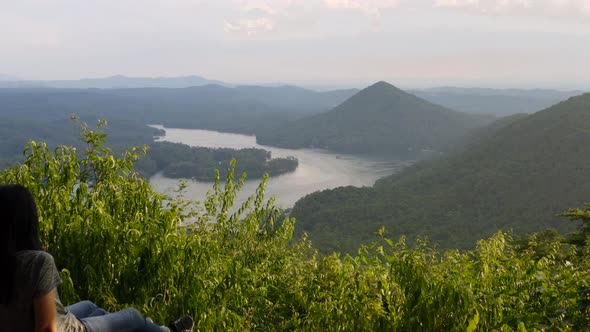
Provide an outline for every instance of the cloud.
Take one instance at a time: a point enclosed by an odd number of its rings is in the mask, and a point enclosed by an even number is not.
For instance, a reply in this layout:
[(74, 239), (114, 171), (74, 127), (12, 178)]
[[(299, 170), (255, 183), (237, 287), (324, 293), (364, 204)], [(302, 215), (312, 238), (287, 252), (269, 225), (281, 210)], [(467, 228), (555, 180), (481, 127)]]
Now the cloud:
[[(562, 21), (574, 19), (586, 18), (590, 16), (590, 0), (226, 0), (231, 7), (231, 16), (224, 19), (224, 33), (236, 36), (277, 39), (307, 37), (317, 34), (330, 35), (347, 35), (369, 28), (374, 31), (382, 31), (385, 24), (393, 24), (386, 19), (390, 14), (395, 15), (394, 10), (411, 10), (413, 16), (417, 13), (442, 13), (446, 11), (459, 11), (467, 14), (505, 16), (551, 17)], [(346, 27), (342, 24), (346, 21)]]
[(241, 10), (252, 10), (256, 9), (273, 16), (286, 14), (292, 9), (298, 7), (307, 7), (316, 10), (326, 9), (331, 10), (342, 10), (359, 11), (373, 17), (380, 17), (382, 10), (413, 6), (411, 7), (459, 9), (491, 14), (541, 14), (558, 16), (577, 14), (590, 15), (590, 0), (233, 0)]
[[(410, 0), (230, 0), (234, 10), (232, 16), (224, 20), (224, 32), (229, 34), (249, 36), (269, 36), (268, 32), (285, 37), (309, 36), (314, 34), (314, 30), (320, 24), (325, 30), (318, 33), (339, 34), (345, 34), (354, 27), (342, 27), (342, 16), (352, 12), (358, 14), (356, 18), (347, 17), (348, 25), (356, 26), (360, 24), (363, 28), (369, 25), (373, 27), (378, 26), (381, 18), (382, 10), (394, 8)], [(367, 17), (372, 21), (367, 23)], [(339, 26), (337, 29), (329, 26)], [(431, 0), (419, 0), (423, 1), (433, 1)]]
[(237, 37), (242, 36), (259, 39), (280, 39), (309, 37), (314, 35), (316, 26), (320, 20), (329, 19), (329, 16), (322, 16), (327, 13), (322, 3), (325, 0), (230, 0), (234, 10), (228, 12), (232, 15), (224, 20), (224, 31), (228, 34), (232, 34)]
[(438, 7), (459, 9), (475, 11), (482, 13), (497, 14), (538, 14), (554, 16), (569, 15), (590, 15), (590, 0), (435, 0), (435, 6)]
[(329, 8), (332, 9), (358, 10), (375, 17), (379, 17), (381, 14), (381, 10), (385, 9), (396, 8), (406, 1), (404, 0), (324, 0), (325, 5)]
[(224, 23), (224, 31), (228, 33), (237, 33), (244, 34), (248, 36), (254, 35), (263, 31), (272, 31), (274, 28), (274, 23), (268, 18), (264, 18), (246, 19), (237, 19), (230, 21), (226, 20)]
[(302, 6), (306, 4), (318, 2), (319, 0), (255, 0), (235, 0), (234, 2), (240, 10), (247, 11), (258, 10), (267, 14), (268, 15), (276, 15), (284, 13), (287, 10), (292, 7), (298, 6)]
[(382, 9), (397, 8), (400, 4), (408, 2), (410, 0), (234, 0), (234, 2), (240, 10), (247, 11), (258, 10), (270, 16), (276, 16), (285, 15), (295, 8), (305, 8), (326, 13), (336, 10), (348, 10), (359, 11), (374, 16), (379, 16)]

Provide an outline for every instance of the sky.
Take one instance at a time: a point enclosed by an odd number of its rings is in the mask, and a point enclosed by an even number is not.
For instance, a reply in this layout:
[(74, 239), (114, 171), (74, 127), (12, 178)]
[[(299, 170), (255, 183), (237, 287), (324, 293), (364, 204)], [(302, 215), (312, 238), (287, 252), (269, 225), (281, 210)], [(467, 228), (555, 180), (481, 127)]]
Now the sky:
[(254, 84), (288, 83), (309, 86), (357, 87), (382, 80), (404, 87), (461, 86), (590, 89), (590, 0), (113, 0), (0, 0), (0, 77), (17, 77), (21, 79), (73, 79), (119, 75), (146, 77), (161, 77), (197, 75), (233, 83)]

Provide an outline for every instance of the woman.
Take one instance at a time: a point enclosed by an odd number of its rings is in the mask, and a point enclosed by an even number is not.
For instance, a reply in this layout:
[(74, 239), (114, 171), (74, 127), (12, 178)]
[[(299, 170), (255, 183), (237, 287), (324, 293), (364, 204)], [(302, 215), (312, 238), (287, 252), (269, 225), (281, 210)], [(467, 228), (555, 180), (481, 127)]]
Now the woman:
[(157, 326), (150, 319), (143, 317), (134, 307), (110, 314), (87, 300), (68, 307), (63, 306), (57, 293), (57, 288), (62, 282), (52, 256), (41, 249), (38, 236), (38, 218), (36, 205), (30, 192), (22, 185), (0, 185), (0, 272), (0, 330), (16, 332), (56, 332), (96, 332), (100, 331), (179, 332), (192, 331), (193, 321), (191, 317), (183, 317), (168, 326)]

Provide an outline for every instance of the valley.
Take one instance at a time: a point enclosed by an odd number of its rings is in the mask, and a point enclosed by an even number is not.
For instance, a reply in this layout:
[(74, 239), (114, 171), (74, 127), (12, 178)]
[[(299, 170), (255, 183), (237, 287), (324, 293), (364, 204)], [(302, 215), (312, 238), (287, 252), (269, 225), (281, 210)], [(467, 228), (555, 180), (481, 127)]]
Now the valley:
[[(103, 129), (113, 151), (119, 153), (132, 146), (151, 146), (146, 155), (137, 162), (136, 169), (159, 190), (172, 194), (179, 183), (175, 178), (187, 178), (187, 198), (202, 201), (213, 184), (216, 168), (225, 178), (230, 158), (237, 158), (237, 173), (247, 172), (248, 178), (237, 201), (242, 202), (255, 191), (263, 174), (270, 173), (267, 190), (282, 208), (293, 208), (291, 215), (297, 219), (296, 234), (308, 233), (320, 250), (349, 252), (374, 238), (374, 232), (384, 225), (394, 237), (408, 235), (411, 244), (417, 236), (425, 236), (445, 247), (471, 248), (476, 240), (501, 229), (523, 234), (551, 227), (567, 232), (576, 228), (554, 216), (568, 207), (583, 204), (584, 187), (572, 189), (566, 183), (585, 180), (584, 159), (577, 159), (586, 139), (578, 129), (584, 122), (584, 97), (577, 97), (551, 108), (574, 110), (565, 112), (543, 110), (532, 115), (519, 114), (499, 119), (491, 115), (459, 112), (434, 104), (385, 82), (378, 82), (364, 89), (319, 92), (293, 87), (271, 87), (206, 85), (188, 88), (65, 89), (47, 88), (0, 89), (0, 126), (7, 135), (0, 137), (0, 162), (9, 165), (18, 160), (22, 147), (28, 139), (46, 140), (52, 148), (64, 143), (83, 148), (84, 144), (76, 139), (76, 127), (92, 119), (107, 118), (111, 124)], [(414, 92), (421, 96), (462, 98), (460, 94), (496, 99), (512, 105), (506, 109), (518, 110), (525, 103), (527, 112), (540, 105), (532, 100), (548, 103), (557, 98), (566, 98), (575, 92), (441, 88)], [(544, 114), (564, 114), (568, 116), (528, 125), (529, 121), (549, 116)], [(73, 113), (78, 118), (79, 125), (65, 120)], [(540, 210), (531, 202), (545, 202)], [(164, 124), (147, 127), (151, 122)], [(520, 187), (531, 189), (520, 193)]]
[[(298, 166), (295, 171), (278, 176), (269, 178), (266, 189), (269, 196), (276, 196), (277, 205), (286, 208), (291, 208), (297, 201), (305, 196), (314, 192), (344, 186), (354, 186), (358, 187), (371, 186), (380, 178), (395, 173), (412, 164), (414, 160), (387, 158), (371, 158), (360, 156), (338, 154), (324, 150), (310, 149), (300, 149), (296, 150), (257, 145), (255, 137), (237, 134), (232, 134), (203, 130), (166, 128), (158, 126), (157, 128), (164, 129), (166, 134), (159, 139), (164, 141), (211, 148), (222, 148), (245, 149), (252, 148), (263, 149), (270, 152), (273, 157), (295, 157), (298, 161)], [(185, 197), (195, 200), (203, 201), (214, 184), (210, 181), (206, 182), (187, 179)], [(150, 178), (150, 182), (160, 191), (172, 194), (178, 184), (178, 180), (166, 177), (159, 173)], [(238, 193), (237, 202), (242, 203), (255, 192), (260, 182), (255, 178), (249, 176), (242, 190)], [(236, 164), (240, 165), (239, 158)]]

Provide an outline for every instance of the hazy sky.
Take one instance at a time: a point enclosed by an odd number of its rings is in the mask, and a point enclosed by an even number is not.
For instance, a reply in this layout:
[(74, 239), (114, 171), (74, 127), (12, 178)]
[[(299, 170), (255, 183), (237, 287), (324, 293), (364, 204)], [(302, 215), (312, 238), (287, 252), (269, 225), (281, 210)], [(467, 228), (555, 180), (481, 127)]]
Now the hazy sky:
[(176, 76), (193, 74), (236, 83), (286, 82), (313, 85), (339, 85), (360, 84), (383, 80), (406, 87), (448, 85), (508, 86), (574, 88), (590, 89), (590, 0), (117, 0), (0, 0), (0, 73), (27, 79), (72, 79), (120, 74), (131, 76)]

